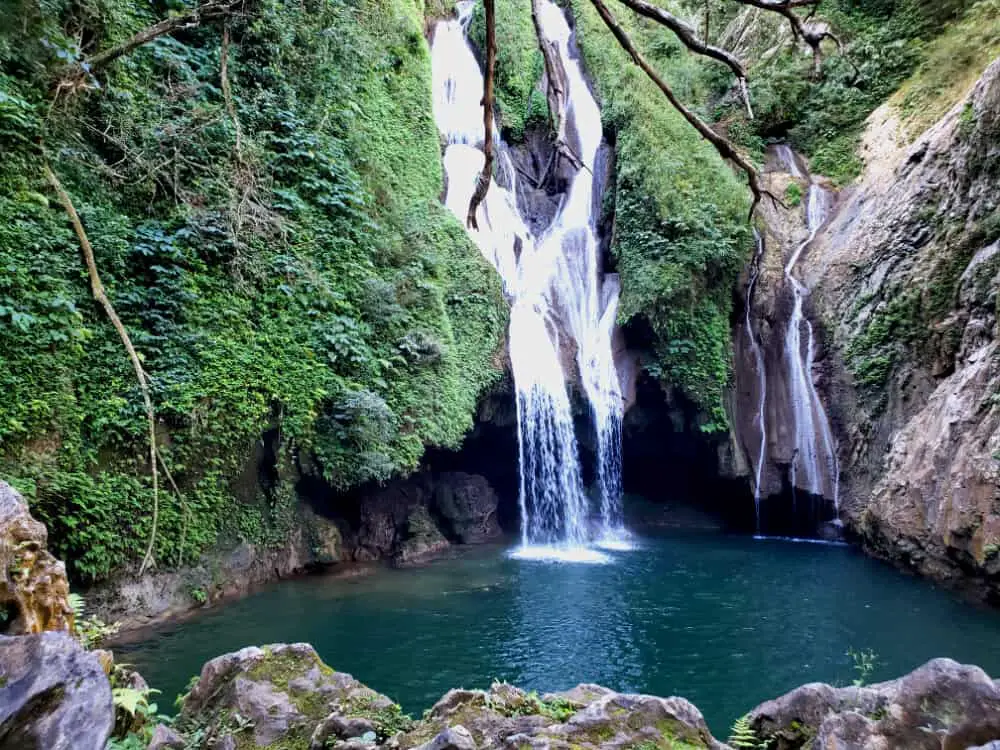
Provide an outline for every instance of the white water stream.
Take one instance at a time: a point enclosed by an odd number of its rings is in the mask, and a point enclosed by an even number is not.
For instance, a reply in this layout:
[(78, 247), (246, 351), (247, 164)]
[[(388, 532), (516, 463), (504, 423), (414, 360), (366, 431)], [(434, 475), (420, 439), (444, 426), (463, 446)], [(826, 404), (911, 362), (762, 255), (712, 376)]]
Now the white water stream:
[[(790, 481), (794, 492), (797, 487), (807, 490), (811, 495), (832, 498), (839, 517), (839, 465), (836, 448), (825, 411), (813, 383), (812, 374), (815, 356), (815, 340), (813, 326), (803, 313), (804, 300), (810, 291), (793, 273), (802, 253), (812, 242), (829, 215), (830, 192), (809, 178), (807, 210), (808, 237), (796, 249), (785, 266), (784, 273), (793, 290), (793, 308), (785, 338), (785, 357), (788, 370), (791, 402), (795, 421), (795, 450), (790, 469)], [(779, 154), (793, 175), (803, 176), (789, 150), (788, 154)], [(802, 333), (804, 327), (806, 333), (804, 343)]]
[[(602, 138), (600, 111), (590, 92), (579, 63), (570, 50), (571, 31), (562, 11), (549, 0), (540, 0), (540, 23), (544, 37), (553, 44), (567, 77), (567, 109), (558, 135), (582, 161), (551, 225), (540, 237), (534, 237), (518, 207), (516, 173), (498, 137), (495, 143), (502, 186), (494, 179), (477, 215), (479, 230), (468, 229), (470, 236), (501, 275), (510, 304), (509, 351), (517, 395), (522, 525), (522, 556), (597, 561), (605, 557), (587, 545), (629, 546), (621, 511), (621, 426), (623, 402), (611, 346), (619, 292), (617, 275), (602, 275), (593, 209), (595, 185), (594, 168)], [(467, 42), (466, 31), (474, 6), (473, 0), (461, 0), (456, 4), (457, 18), (437, 23), (432, 48), (435, 119), (446, 144), (443, 161), (447, 179), (446, 206), (463, 222), (484, 159), (479, 147), (484, 137), (482, 114), (483, 80), (477, 60)], [(583, 485), (562, 353), (575, 350), (581, 385), (590, 404), (597, 434), (599, 511), (597, 525), (590, 523), (590, 502)]]
[(765, 361), (760, 343), (754, 335), (751, 316), (753, 295), (760, 272), (760, 266), (764, 250), (764, 237), (754, 228), (755, 253), (746, 292), (745, 315), (745, 325), (754, 358), (758, 381), (758, 401), (757, 418), (760, 435), (759, 451), (755, 467), (754, 498), (756, 529), (757, 534), (761, 534), (761, 524), (760, 509), (762, 476), (767, 453), (767, 436), (766, 401), (767, 381)]

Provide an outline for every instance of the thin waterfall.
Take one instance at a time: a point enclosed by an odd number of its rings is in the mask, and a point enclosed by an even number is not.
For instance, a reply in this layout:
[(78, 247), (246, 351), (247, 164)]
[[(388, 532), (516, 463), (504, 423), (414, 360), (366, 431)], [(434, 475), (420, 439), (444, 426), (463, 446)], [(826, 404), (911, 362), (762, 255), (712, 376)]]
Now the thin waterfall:
[(755, 253), (747, 288), (745, 306), (745, 327), (753, 354), (758, 380), (758, 403), (757, 418), (760, 435), (759, 450), (755, 468), (754, 501), (756, 529), (757, 534), (761, 534), (761, 522), (760, 511), (762, 475), (767, 453), (766, 415), (765, 411), (766, 403), (767, 379), (764, 358), (761, 346), (754, 333), (751, 319), (753, 295), (760, 272), (760, 266), (764, 250), (764, 238), (756, 228), (754, 229)]
[[(831, 193), (810, 178), (807, 206), (808, 237), (796, 249), (785, 266), (784, 274), (793, 289), (793, 308), (785, 338), (785, 357), (788, 368), (791, 400), (795, 422), (795, 449), (790, 468), (790, 480), (793, 492), (801, 486), (814, 496), (832, 497), (839, 516), (839, 464), (835, 445), (826, 413), (816, 391), (812, 378), (815, 353), (815, 338), (812, 324), (803, 314), (804, 300), (810, 290), (793, 275), (802, 252), (812, 243), (829, 214)], [(793, 174), (801, 174), (789, 149), (788, 164)], [(802, 337), (803, 326), (806, 331), (804, 351)], [(824, 486), (824, 479), (828, 480), (830, 486)]]
[[(522, 547), (529, 551), (543, 546), (548, 554), (576, 559), (602, 559), (598, 552), (583, 556), (578, 549), (592, 539), (625, 538), (621, 512), (621, 424), (623, 403), (612, 354), (611, 338), (618, 304), (618, 277), (601, 273), (593, 210), (595, 185), (593, 171), (602, 136), (600, 111), (586, 84), (578, 61), (570, 53), (570, 28), (561, 10), (549, 0), (540, 0), (540, 24), (544, 35), (555, 47), (568, 78), (568, 108), (559, 133), (582, 162), (550, 227), (539, 237), (533, 236), (517, 204), (516, 175), (502, 146), (498, 141), (499, 165), (506, 187), (493, 182), (477, 214), (479, 230), (468, 229), (470, 236), (501, 275), (510, 304), (509, 351), (517, 398), (520, 475), (519, 501), (522, 515)], [(482, 111), (483, 81), (478, 63), (466, 40), (466, 30), (474, 5), (473, 0), (459, 0), (455, 18), (437, 23), (432, 48), (435, 118), (446, 145), (442, 161), (447, 177), (446, 206), (463, 222), (484, 158), (478, 147), (483, 141)], [(582, 386), (590, 404), (597, 432), (600, 515), (596, 534), (589, 526), (589, 504), (581, 476), (578, 447), (560, 352), (574, 346)]]

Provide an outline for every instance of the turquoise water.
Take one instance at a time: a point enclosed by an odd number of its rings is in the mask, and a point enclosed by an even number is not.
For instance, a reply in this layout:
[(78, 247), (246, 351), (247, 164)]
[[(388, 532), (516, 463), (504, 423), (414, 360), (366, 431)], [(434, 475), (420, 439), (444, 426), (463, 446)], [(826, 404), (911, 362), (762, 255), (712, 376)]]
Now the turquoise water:
[(875, 650), (880, 660), (871, 680), (895, 677), (938, 655), (978, 664), (994, 675), (1000, 674), (1000, 613), (976, 607), (844, 547), (690, 533), (642, 540), (640, 550), (613, 554), (606, 565), (558, 564), (512, 560), (499, 548), (474, 548), (467, 554), (417, 569), (385, 570), (361, 578), (316, 577), (282, 583), (183, 623), (160, 629), (141, 642), (116, 648), (119, 660), (134, 664), (153, 686), (163, 690), (163, 709), (209, 658), (254, 643), (310, 641), (326, 662), (399, 701), (407, 711), (418, 714), (451, 687), (486, 687), (495, 678), (540, 691), (564, 689), (586, 680), (619, 690), (684, 696), (699, 706), (716, 735), (724, 737), (733, 719), (761, 702), (811, 680), (848, 684), (854, 676), (847, 648)]

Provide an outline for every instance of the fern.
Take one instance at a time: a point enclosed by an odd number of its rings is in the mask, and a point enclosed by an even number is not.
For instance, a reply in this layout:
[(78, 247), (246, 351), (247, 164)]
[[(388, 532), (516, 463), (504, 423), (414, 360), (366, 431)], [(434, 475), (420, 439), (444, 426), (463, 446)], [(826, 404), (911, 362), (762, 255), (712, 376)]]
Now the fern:
[(766, 743), (761, 741), (757, 736), (751, 725), (749, 714), (745, 714), (736, 720), (732, 726), (728, 744), (739, 750), (764, 750)]

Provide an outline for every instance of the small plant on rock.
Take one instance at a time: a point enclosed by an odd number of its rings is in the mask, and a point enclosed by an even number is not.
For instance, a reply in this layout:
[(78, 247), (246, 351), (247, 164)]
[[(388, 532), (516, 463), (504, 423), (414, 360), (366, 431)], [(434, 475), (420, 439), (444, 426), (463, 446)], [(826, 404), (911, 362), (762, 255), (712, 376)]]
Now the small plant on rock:
[(866, 684), (877, 666), (878, 658), (876, 652), (871, 649), (867, 649), (858, 651), (850, 647), (845, 654), (853, 660), (853, 667), (858, 676), (851, 682), (854, 687), (860, 687)]
[(766, 743), (760, 740), (751, 725), (749, 714), (746, 714), (736, 719), (731, 729), (730, 736), (728, 740), (729, 745), (740, 750), (762, 750), (766, 747)]

